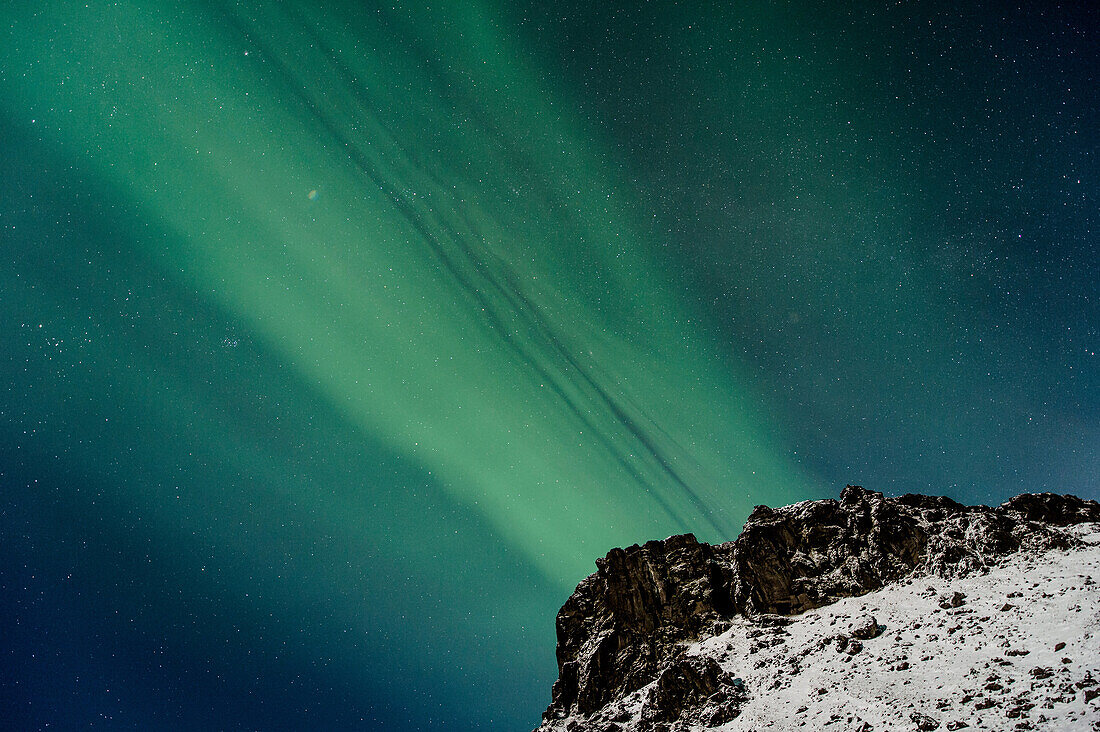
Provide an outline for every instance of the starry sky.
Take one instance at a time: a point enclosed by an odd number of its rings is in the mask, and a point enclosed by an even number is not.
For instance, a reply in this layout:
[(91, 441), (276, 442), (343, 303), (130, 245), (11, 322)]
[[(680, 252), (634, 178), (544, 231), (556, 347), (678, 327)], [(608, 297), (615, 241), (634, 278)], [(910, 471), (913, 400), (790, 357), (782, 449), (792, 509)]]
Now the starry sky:
[(8, 728), (486, 730), (535, 727), (555, 677), (553, 615), (608, 548), (690, 531), (707, 542), (733, 539), (752, 506), (835, 496), (846, 483), (995, 504), (1019, 492), (1049, 490), (1100, 498), (1100, 39), (1100, 11), (1075, 3), (817, 2), (269, 2), (216, 0), (78, 2), (51, 0), (0, 9), (0, 721)]

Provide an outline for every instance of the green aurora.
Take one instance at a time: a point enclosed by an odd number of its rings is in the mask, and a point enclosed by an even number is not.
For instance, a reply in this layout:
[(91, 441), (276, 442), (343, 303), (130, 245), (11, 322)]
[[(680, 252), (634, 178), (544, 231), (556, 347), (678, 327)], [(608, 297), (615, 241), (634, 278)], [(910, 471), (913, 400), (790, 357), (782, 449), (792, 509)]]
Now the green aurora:
[[(25, 628), (5, 645), (4, 701), (14, 727), (101, 723), (108, 728), (510, 729), (534, 724), (553, 678), (553, 612), (607, 548), (689, 531), (708, 542), (732, 539), (752, 505), (831, 496), (848, 480), (881, 489), (946, 491), (963, 500), (999, 500), (1030, 485), (1096, 493), (1096, 284), (1090, 278), (1097, 165), (1058, 180), (1096, 140), (1061, 149), (1052, 132), (1028, 148), (1067, 150), (1064, 161), (1027, 162), (970, 144), (981, 131), (924, 117), (930, 80), (906, 101), (893, 100), (904, 38), (868, 73), (861, 15), (811, 24), (795, 8), (764, 3), (756, 10), (629, 10), (629, 24), (609, 10), (456, 4), (193, 2), (42, 3), (2, 10), (0, 274), (3, 362), (4, 615)], [(1016, 235), (1052, 257), (1058, 273), (1002, 253)], [(1053, 211), (1043, 225), (1014, 221), (1020, 207)], [(957, 102), (957, 120), (973, 116), (990, 101)], [(1004, 184), (1017, 178), (1037, 189), (1024, 201)], [(979, 194), (975, 159), (997, 193)], [(1005, 111), (1004, 128), (1030, 124)], [(1001, 79), (978, 64), (975, 79)]]

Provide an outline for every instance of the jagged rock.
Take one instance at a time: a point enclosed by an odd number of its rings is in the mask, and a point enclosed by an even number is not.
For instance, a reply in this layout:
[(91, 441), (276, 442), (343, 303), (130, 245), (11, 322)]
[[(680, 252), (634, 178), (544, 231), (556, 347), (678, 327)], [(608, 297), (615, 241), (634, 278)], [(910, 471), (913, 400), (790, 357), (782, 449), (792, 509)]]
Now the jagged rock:
[(877, 637), (883, 633), (885, 629), (873, 616), (865, 616), (860, 618), (854, 623), (850, 634), (855, 638), (862, 640), (868, 640)]
[(939, 604), (941, 608), (946, 609), (957, 608), (963, 606), (965, 603), (965, 594), (960, 592), (955, 592), (950, 595), (951, 596), (945, 595), (940, 598)]
[[(786, 617), (829, 604), (840, 598), (862, 595), (919, 572), (950, 578), (985, 572), (1009, 553), (1071, 547), (1073, 538), (1056, 528), (1100, 519), (1100, 504), (1070, 496), (1043, 494), (1017, 496), (999, 507), (964, 506), (948, 498), (908, 495), (892, 498), (855, 486), (847, 486), (838, 500), (809, 501), (777, 509), (759, 506), (751, 513), (738, 540), (711, 546), (688, 534), (611, 551), (596, 563), (597, 571), (582, 581), (556, 617), (559, 674), (544, 721), (592, 717), (608, 704), (657, 681), (663, 699), (649, 719), (651, 724), (670, 724), (672, 711), (688, 709), (676, 698), (695, 699), (714, 683), (719, 684), (710, 694), (731, 692), (724, 680), (699, 671), (682, 657), (685, 644), (725, 631), (734, 616), (757, 618), (760, 626), (781, 630)], [(961, 607), (963, 598), (951, 596), (946, 604)], [(773, 643), (761, 638), (761, 649)]]
[(740, 706), (747, 697), (743, 686), (723, 671), (712, 658), (691, 657), (677, 660), (662, 671), (641, 712), (639, 730), (661, 729), (662, 725), (679, 720), (687, 709), (700, 706), (700, 702), (707, 700), (717, 703), (716, 708), (703, 720), (698, 721), (709, 726), (716, 726), (737, 717)]
[(934, 730), (940, 727), (939, 722), (926, 715), (914, 712), (910, 716), (910, 718), (916, 726), (916, 730), (927, 731)]
[(635, 690), (653, 681), (660, 669), (673, 659), (679, 642), (695, 636), (718, 619), (731, 616), (733, 608), (718, 590), (728, 584), (728, 569), (716, 561), (714, 547), (700, 543), (690, 534), (610, 551), (605, 558), (597, 561), (597, 572), (584, 580), (559, 612), (557, 622), (559, 677), (553, 690), (554, 703), (548, 712), (552, 717), (563, 711), (596, 712), (610, 699)]
[(1061, 527), (1097, 520), (1097, 501), (1083, 501), (1075, 496), (1049, 493), (1021, 494), (1010, 499), (999, 508), (1020, 516), (1024, 521), (1041, 523)]

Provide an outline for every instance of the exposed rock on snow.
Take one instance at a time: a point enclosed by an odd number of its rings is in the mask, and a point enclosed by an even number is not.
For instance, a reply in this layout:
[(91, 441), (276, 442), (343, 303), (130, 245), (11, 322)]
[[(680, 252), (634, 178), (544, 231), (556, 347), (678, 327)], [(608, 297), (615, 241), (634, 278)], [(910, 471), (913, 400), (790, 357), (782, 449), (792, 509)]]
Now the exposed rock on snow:
[(996, 508), (963, 506), (949, 499), (909, 495), (893, 499), (849, 485), (838, 500), (805, 502), (778, 509), (756, 507), (737, 541), (710, 547), (686, 535), (610, 551), (562, 608), (557, 619), (559, 677), (539, 731), (835, 729), (841, 730), (996, 729), (1100, 730), (1100, 595), (1094, 582), (1100, 571), (1100, 503), (1055, 494), (1021, 495)]

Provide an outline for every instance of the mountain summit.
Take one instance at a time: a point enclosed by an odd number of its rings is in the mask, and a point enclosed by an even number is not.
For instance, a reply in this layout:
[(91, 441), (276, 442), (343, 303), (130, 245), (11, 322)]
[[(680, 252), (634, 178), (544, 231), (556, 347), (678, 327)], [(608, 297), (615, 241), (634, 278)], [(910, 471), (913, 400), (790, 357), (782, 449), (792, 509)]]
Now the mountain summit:
[(1100, 504), (1064, 494), (1022, 494), (997, 507), (964, 506), (948, 498), (913, 495), (894, 497), (848, 485), (837, 500), (808, 501), (777, 509), (756, 506), (736, 541), (708, 546), (688, 534), (611, 551), (579, 585), (556, 617), (559, 676), (538, 732), (594, 732), (793, 729), (878, 731), (980, 728), (989, 729), (1100, 730)]

